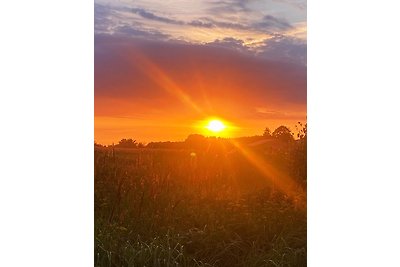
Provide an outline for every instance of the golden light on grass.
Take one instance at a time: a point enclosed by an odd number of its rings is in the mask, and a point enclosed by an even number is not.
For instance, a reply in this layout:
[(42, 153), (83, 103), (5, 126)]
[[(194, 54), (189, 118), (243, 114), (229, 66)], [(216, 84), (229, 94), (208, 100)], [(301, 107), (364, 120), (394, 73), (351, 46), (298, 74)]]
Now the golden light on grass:
[(274, 187), (285, 194), (294, 201), (298, 207), (305, 207), (304, 197), (306, 194), (299, 184), (289, 175), (284, 171), (280, 170), (273, 165), (267, 158), (260, 156), (251, 149), (237, 141), (238, 140), (231, 139), (230, 142), (248, 161), (250, 163), (262, 173), (265, 178), (271, 181)]
[(207, 126), (205, 127), (209, 130), (216, 133), (223, 131), (226, 127), (223, 122), (217, 119), (214, 119), (209, 121)]

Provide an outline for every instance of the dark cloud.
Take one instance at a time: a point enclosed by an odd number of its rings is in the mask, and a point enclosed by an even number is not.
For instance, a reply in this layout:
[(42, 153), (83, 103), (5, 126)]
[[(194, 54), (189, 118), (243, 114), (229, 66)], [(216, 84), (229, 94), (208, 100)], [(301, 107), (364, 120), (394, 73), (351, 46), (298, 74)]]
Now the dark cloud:
[(250, 30), (252, 29), (248, 26), (244, 24), (222, 21), (215, 20), (211, 18), (204, 17), (187, 23), (189, 25), (202, 28), (224, 28), (229, 29), (246, 30)]
[[(96, 4), (95, 5), (95, 28), (96, 32), (107, 32), (110, 26), (114, 26), (117, 21), (125, 23), (121, 29), (127, 34), (127, 27), (132, 27), (132, 34), (136, 31), (146, 31), (143, 26), (139, 28), (137, 21), (135, 25), (128, 25), (129, 20), (125, 20), (121, 12), (132, 12), (147, 20), (150, 20), (173, 25), (190, 26), (207, 29), (216, 28), (250, 31), (256, 31), (270, 34), (279, 31), (290, 29), (292, 27), (286, 20), (269, 15), (264, 16), (260, 22), (249, 24), (250, 25), (235, 22), (231, 22), (227, 20), (217, 20), (211, 17), (204, 17), (192, 20), (193, 21), (184, 21), (164, 16), (161, 16), (142, 8), (112, 7)], [(236, 7), (244, 6), (246, 1), (241, 1), (233, 1), (233, 7), (238, 6)], [(221, 2), (214, 5), (225, 5), (232, 2)], [(116, 31), (115, 27), (113, 27), (113, 31)]]
[(219, 27), (223, 28), (234, 29), (247, 30), (251, 30), (251, 28), (245, 25), (237, 23), (228, 22), (214, 21), (214, 24)]
[(157, 21), (170, 24), (181, 25), (185, 24), (185, 22), (178, 20), (173, 19), (166, 17), (156, 15), (153, 13), (141, 8), (132, 8), (131, 10), (132, 12), (137, 14), (144, 18), (151, 20)]
[(292, 27), (288, 22), (283, 19), (279, 19), (275, 17), (270, 15), (265, 15), (267, 16), (264, 16), (261, 22), (255, 23), (252, 26), (256, 29), (261, 30), (261, 31), (265, 29), (270, 30), (287, 30), (292, 28)]
[[(151, 63), (159, 69), (199, 106), (209, 111), (216, 112), (222, 116), (247, 116), (251, 118), (251, 111), (258, 106), (267, 106), (284, 109), (291, 105), (306, 105), (306, 67), (296, 64), (272, 61), (244, 53), (238, 53), (230, 49), (213, 45), (199, 45), (157, 41), (142, 40), (138, 39), (106, 36), (96, 36), (95, 41), (95, 97), (121, 99), (128, 102), (132, 110), (135, 106), (143, 112), (147, 109), (177, 109), (180, 113), (188, 108), (178, 99), (160, 86), (157, 76), (145, 67), (142, 61), (138, 59), (137, 55)], [(105, 107), (96, 104), (96, 114), (101, 115)], [(240, 46), (240, 42), (233, 40), (224, 40), (236, 46)], [(121, 113), (111, 115), (125, 115)]]
[(241, 52), (250, 56), (257, 56), (258, 58), (276, 61), (287, 62), (306, 66), (307, 52), (307, 46), (306, 42), (300, 39), (295, 38), (277, 34), (275, 34), (271, 39), (265, 40), (263, 44), (255, 51), (244, 45), (244, 41), (239, 39), (231, 38), (225, 38), (221, 40), (216, 40), (212, 42), (207, 43), (206, 45), (210, 46), (223, 48)]
[[(143, 18), (164, 23), (178, 25), (189, 25), (195, 27), (208, 29), (213, 28), (220, 28), (242, 30), (250, 30), (264, 32), (273, 35), (273, 38), (266, 40), (263, 46), (257, 48), (257, 57), (278, 61), (290, 62), (305, 65), (306, 63), (306, 43), (302, 40), (274, 33), (292, 28), (290, 24), (283, 19), (267, 15), (259, 22), (251, 25), (246, 25), (234, 22), (221, 21), (206, 17), (203, 17), (189, 22), (185, 22), (157, 15), (144, 9), (119, 7), (111, 7), (98, 4), (95, 4), (95, 34), (113, 34), (117, 36), (122, 36), (154, 40), (168, 40), (172, 41), (174, 37), (158, 30), (144, 27), (144, 22), (133, 20), (129, 21), (123, 19), (124, 12), (134, 12)], [(214, 47), (226, 48), (248, 54), (254, 54), (254, 51), (249, 50), (249, 47), (245, 46), (243, 40), (232, 38), (225, 38), (216, 40), (207, 44), (207, 46)], [(233, 1), (239, 6), (244, 5), (246, 1)]]
[(189, 21), (188, 25), (196, 27), (205, 28), (214, 28), (215, 26), (216, 25), (210, 22), (199, 20), (194, 20), (190, 22)]
[(250, 53), (250, 52), (246, 46), (244, 46), (244, 42), (241, 40), (229, 37), (221, 40), (218, 39), (213, 42), (207, 43), (208, 46), (211, 46), (225, 48), (234, 50), (242, 52)]
[(307, 45), (305, 41), (292, 37), (276, 34), (273, 38), (266, 40), (264, 44), (260, 49), (262, 52), (259, 53), (258, 56), (268, 59), (279, 61), (293, 62), (299, 64), (306, 65), (307, 57)]
[(166, 17), (157, 15), (144, 9), (138, 8), (132, 8), (131, 11), (137, 14), (146, 19), (165, 23), (169, 24), (180, 25), (188, 25), (201, 28), (213, 28), (217, 27), (233, 29), (243, 29), (241, 30), (249, 29), (249, 27), (245, 25), (237, 23), (220, 21), (214, 20), (210, 18), (203, 18), (194, 20), (189, 22), (185, 22), (180, 20), (173, 19)]
[(274, 17), (270, 15), (265, 15), (260, 22), (254, 23), (250, 25), (243, 24), (232, 22), (213, 20), (215, 19), (205, 17), (188, 23), (190, 25), (198, 27), (211, 28), (215, 28), (215, 27), (231, 29), (242, 30), (250, 30), (268, 33), (271, 33), (275, 31), (286, 30), (293, 28), (286, 20)]

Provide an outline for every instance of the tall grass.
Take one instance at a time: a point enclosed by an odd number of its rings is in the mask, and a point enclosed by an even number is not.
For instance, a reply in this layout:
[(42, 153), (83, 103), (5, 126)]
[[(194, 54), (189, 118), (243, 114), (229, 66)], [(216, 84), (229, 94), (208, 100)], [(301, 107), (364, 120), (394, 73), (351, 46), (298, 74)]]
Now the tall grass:
[[(121, 150), (95, 149), (95, 266), (227, 266), (306, 266), (306, 210), (297, 206), (283, 194), (274, 190), (270, 182), (237, 153), (212, 153), (204, 151), (139, 149), (133, 150)], [(305, 152), (296, 148), (269, 157), (281, 168), (285, 168), (305, 186)]]

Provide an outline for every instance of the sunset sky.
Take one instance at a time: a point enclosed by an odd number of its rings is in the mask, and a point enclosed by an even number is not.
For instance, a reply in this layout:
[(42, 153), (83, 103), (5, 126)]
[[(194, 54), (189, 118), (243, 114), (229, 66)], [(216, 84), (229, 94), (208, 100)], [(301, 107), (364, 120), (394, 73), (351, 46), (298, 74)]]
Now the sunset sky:
[(172, 0), (109, 1), (95, 0), (95, 141), (102, 144), (116, 143), (123, 138), (133, 138), (139, 142), (184, 140), (191, 133), (209, 134), (204, 130), (204, 122), (211, 118), (218, 118), (227, 123), (226, 136), (245, 136), (261, 134), (266, 126), (273, 129), (282, 124), (292, 128), (297, 121), (306, 121), (306, 2), (302, 0), (256, 0), (194, 1)]

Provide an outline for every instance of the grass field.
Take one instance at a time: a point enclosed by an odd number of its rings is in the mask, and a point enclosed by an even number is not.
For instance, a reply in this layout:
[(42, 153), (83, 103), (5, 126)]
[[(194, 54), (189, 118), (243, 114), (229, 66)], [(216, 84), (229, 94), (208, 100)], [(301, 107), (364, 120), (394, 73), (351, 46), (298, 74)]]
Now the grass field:
[(299, 190), (291, 195), (277, 187), (274, 180), (280, 178), (269, 177), (238, 149), (221, 150), (181, 149), (129, 149), (95, 148), (95, 266), (216, 266), (225, 267), (246, 266), (250, 267), (263, 266), (306, 266), (307, 243), (306, 238), (306, 146), (295, 141), (289, 145), (268, 149), (264, 146), (246, 147), (259, 162), (265, 162), (291, 177)]

